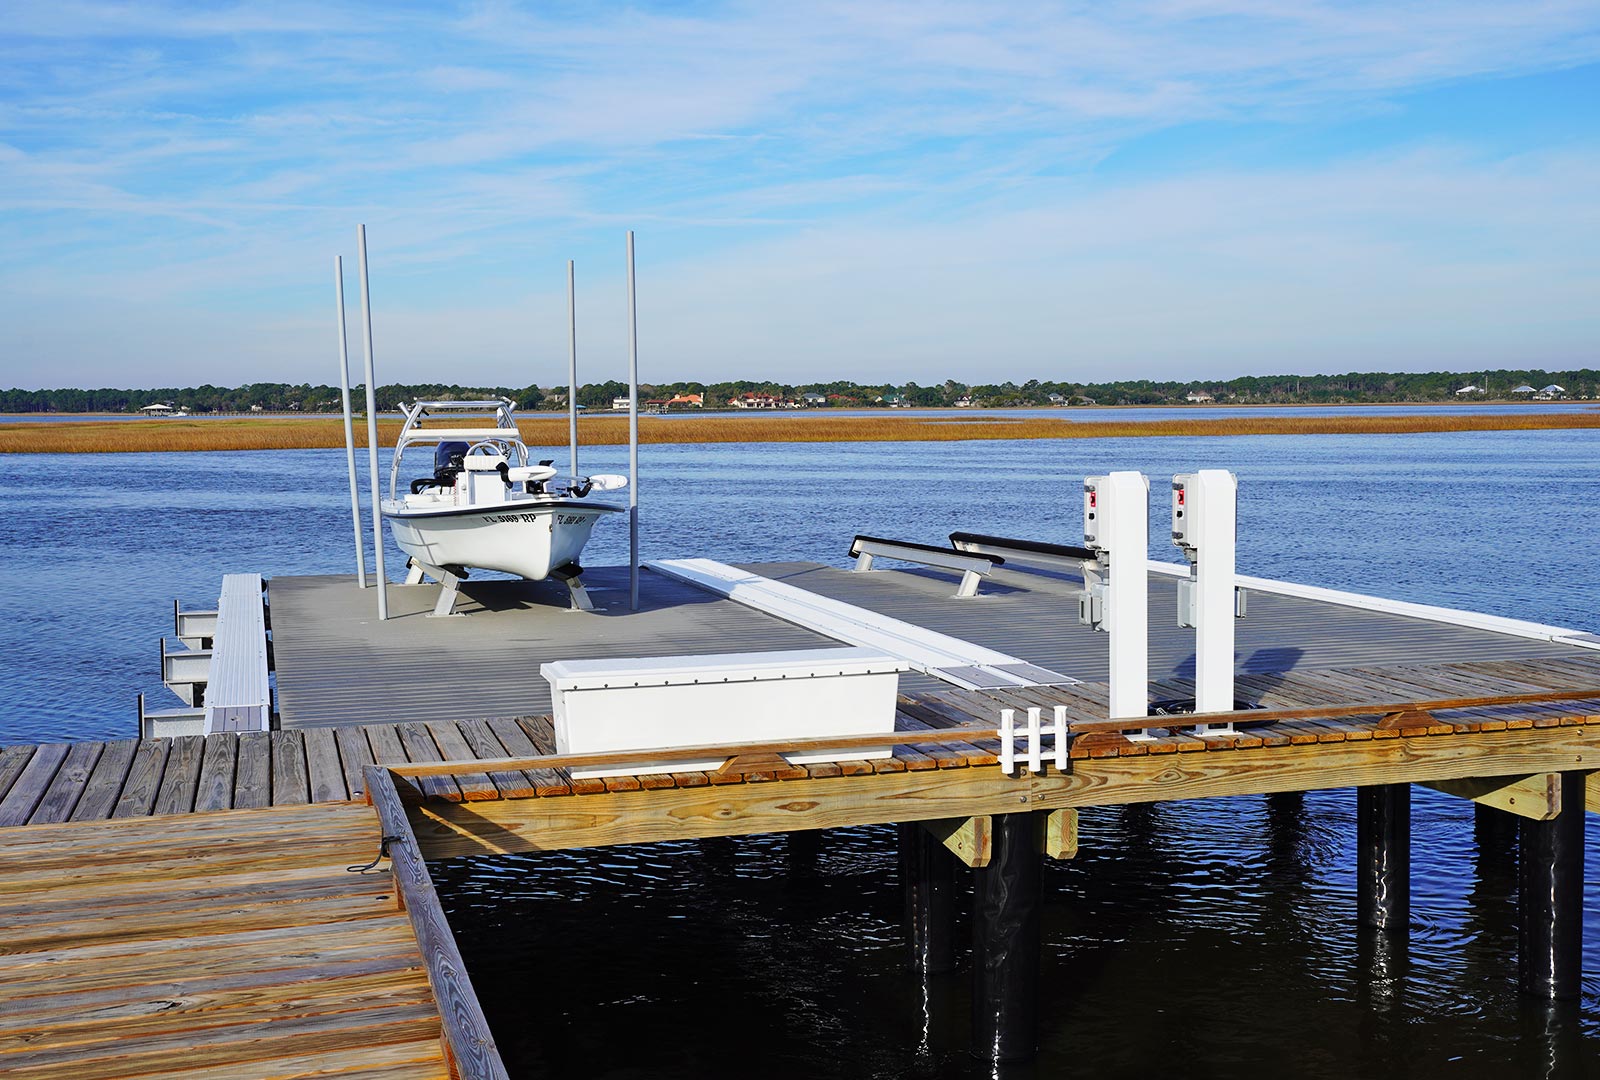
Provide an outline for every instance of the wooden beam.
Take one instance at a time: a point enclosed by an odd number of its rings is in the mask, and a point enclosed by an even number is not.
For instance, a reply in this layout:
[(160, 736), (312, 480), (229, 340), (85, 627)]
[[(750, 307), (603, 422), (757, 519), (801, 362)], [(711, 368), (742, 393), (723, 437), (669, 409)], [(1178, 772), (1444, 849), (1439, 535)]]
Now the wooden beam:
[(924, 827), (969, 868), (988, 867), (992, 854), (992, 816), (985, 815), (976, 817), (942, 819), (924, 822)]
[(1078, 849), (1078, 810), (1073, 808), (1064, 808), (1038, 813), (1038, 846), (1042, 854), (1052, 859), (1067, 860), (1076, 856)]
[(1564, 727), (1484, 732), (1447, 738), (1420, 737), (1256, 748), (1246, 751), (1074, 760), (1068, 772), (1009, 777), (994, 766), (896, 773), (453, 804), (434, 800), (408, 808), (424, 855), (428, 859), (953, 818), (961, 819), (991, 814), (1286, 791), (1593, 769), (1600, 761), (1600, 727)]
[(1425, 782), (1423, 786), (1534, 820), (1545, 821), (1555, 819), (1562, 811), (1559, 773), (1540, 773), (1521, 777), (1481, 777)]
[(367, 796), (378, 815), (383, 835), (390, 838), (391, 873), (412, 926), (441, 1019), (441, 1041), (452, 1076), (464, 1080), (510, 1080), (472, 985), (412, 829), (394, 778), (383, 766), (366, 766), (364, 778)]

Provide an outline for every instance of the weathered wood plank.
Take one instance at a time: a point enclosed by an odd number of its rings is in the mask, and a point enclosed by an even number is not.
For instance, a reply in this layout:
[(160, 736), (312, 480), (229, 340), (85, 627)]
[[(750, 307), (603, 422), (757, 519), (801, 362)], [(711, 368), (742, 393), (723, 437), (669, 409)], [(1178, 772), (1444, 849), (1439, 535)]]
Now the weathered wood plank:
[(302, 734), (298, 729), (271, 731), (272, 781), (271, 803), (275, 806), (302, 805), (310, 801), (307, 764)]
[(170, 747), (170, 739), (141, 739), (135, 752), (124, 784), (111, 815), (115, 818), (144, 817), (150, 814), (158, 794)]
[[(375, 765), (367, 770), (366, 785), (385, 834), (402, 838), (391, 844), (391, 870), (424, 958), (430, 984), (434, 990), (454, 1071), (464, 1080), (510, 1080), (484, 1016), (415, 837), (407, 811), (392, 780)], [(501, 805), (508, 800), (477, 801), (472, 806)]]
[(29, 744), (7, 746), (0, 750), (0, 799), (8, 794), (11, 787), (35, 752), (36, 746)]
[[(454, 721), (430, 721), (425, 724), (444, 760), (472, 761), (480, 757)], [(461, 790), (462, 797), (471, 800), (499, 797), (499, 790), (486, 773), (463, 772), (453, 775)]]
[(138, 739), (126, 739), (106, 743), (84, 787), (82, 794), (70, 816), (72, 822), (95, 821), (109, 818), (119, 798), (139, 744)]
[[(487, 725), (511, 757), (532, 757), (540, 755), (540, 751), (524, 729), (512, 718), (496, 718), (487, 721)], [(567, 795), (571, 793), (571, 789), (564, 776), (555, 769), (529, 769), (523, 771), (539, 796)]]
[(303, 731), (306, 760), (310, 786), (309, 795), (312, 802), (346, 801), (349, 796), (334, 728), (308, 728)]
[[(415, 763), (436, 763), (444, 760), (427, 726), (420, 722), (408, 722), (398, 725), (397, 730), (401, 743), (410, 762)], [(431, 798), (458, 800), (462, 797), (460, 786), (450, 774), (443, 773), (419, 778), (418, 782), (424, 795)], [(452, 772), (461, 766), (447, 766)]]
[(334, 729), (346, 786), (352, 799), (363, 799), (365, 793), (363, 769), (375, 761), (364, 728), (356, 726), (348, 726)]
[(50, 784), (69, 752), (70, 743), (48, 743), (39, 745), (0, 804), (0, 827), (21, 825), (27, 822), (48, 790)]
[(252, 809), (270, 806), (272, 799), (272, 786), (271, 733), (264, 731), (239, 733), (238, 737), (233, 804), (236, 809)]
[(104, 749), (104, 744), (99, 742), (81, 742), (72, 744), (50, 785), (29, 819), (30, 823), (39, 824), (57, 823), (68, 820), (82, 797), (93, 768)]
[(215, 732), (206, 736), (202, 763), (196, 792), (194, 808), (198, 813), (231, 809), (235, 783), (235, 765), (238, 747), (238, 735), (230, 732)]
[(152, 812), (158, 815), (183, 814), (193, 811), (206, 738), (198, 734), (175, 737)]
[[(506, 757), (510, 755), (486, 719), (459, 722), (459, 727), (475, 755), (481, 759)], [(489, 772), (489, 778), (503, 798), (535, 797), (537, 793), (534, 783), (520, 770)]]

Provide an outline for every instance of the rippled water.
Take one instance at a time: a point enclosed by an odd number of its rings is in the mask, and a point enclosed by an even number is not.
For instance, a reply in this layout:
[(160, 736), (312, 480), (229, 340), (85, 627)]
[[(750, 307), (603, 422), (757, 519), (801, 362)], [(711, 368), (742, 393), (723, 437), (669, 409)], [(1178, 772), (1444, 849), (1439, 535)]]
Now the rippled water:
[[(1413, 804), (1413, 929), (1406, 957), (1390, 956), (1356, 933), (1353, 888), (1354, 801), (1349, 791), (1084, 811), (1079, 858), (1046, 866), (1041, 1056), (1008, 1076), (1572, 1076), (1600, 1063), (1600, 891), (1588, 887), (1585, 996), (1575, 1017), (1549, 1018), (1515, 993), (1514, 877), (1499, 844), (1479, 858), (1470, 805), (1418, 789)], [(973, 443), (644, 447), (645, 554), (842, 561), (854, 531), (932, 541), (957, 528), (1069, 541), (1078, 525), (1078, 482), (1085, 473), (1137, 467), (1157, 478), (1198, 467), (1233, 467), (1241, 481), (1240, 570), (1598, 630), (1593, 511), (1600, 494), (1595, 437), (1590, 431), (1359, 437), (1340, 436)], [(501, 1042), (518, 1075), (968, 1077), (982, 1073), (969, 1057), (966, 972), (922, 982), (905, 971), (893, 829), (859, 828), (792, 840), (774, 836), (441, 864), (439, 883)], [(0, 537), (8, 587), (0, 592), (0, 741), (132, 735), (134, 691), (160, 697), (155, 638), (169, 628), (171, 598), (207, 607), (224, 571), (339, 572), (352, 564), (342, 451), (6, 459)], [(597, 531), (588, 562), (623, 561), (624, 529)], [(586, 471), (621, 470), (621, 448), (585, 451)]]

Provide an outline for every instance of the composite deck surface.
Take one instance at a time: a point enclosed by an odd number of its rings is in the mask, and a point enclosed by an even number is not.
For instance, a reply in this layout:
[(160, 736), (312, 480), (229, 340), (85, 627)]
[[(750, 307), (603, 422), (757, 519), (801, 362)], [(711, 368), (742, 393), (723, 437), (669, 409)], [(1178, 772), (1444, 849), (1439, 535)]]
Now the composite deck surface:
[(440, 1018), (408, 916), (397, 908), (387, 866), (359, 875), (345, 869), (374, 855), (375, 817), (366, 805), (344, 804), (139, 818), (0, 830), (0, 1056), (0, 1075), (17, 1080), (115, 1080), (137, 1077), (249, 1079), (313, 1076), (397, 1080), (441, 1080), (448, 1076), (440, 1045)]
[[(428, 619), (438, 586), (390, 586), (390, 621), (377, 623), (374, 594), (345, 577), (277, 577), (268, 582), (279, 709), (283, 727), (312, 727), (364, 721), (432, 721), (543, 714), (551, 710), (549, 686), (539, 674), (540, 663), (554, 660), (811, 649), (841, 644), (812, 631), (645, 570), (641, 574), (641, 612), (627, 610), (627, 568), (599, 567), (584, 573), (601, 612), (567, 611), (564, 588), (555, 582), (470, 581), (463, 586), (462, 618)], [(974, 598), (954, 598), (958, 574), (890, 569), (859, 573), (808, 562), (750, 564), (749, 570), (814, 592), (1019, 657), (1023, 660), (1092, 683), (1107, 678), (1108, 636), (1078, 624), (1075, 579), (999, 568)], [(1247, 617), (1236, 623), (1238, 671), (1255, 674), (1387, 665), (1402, 661), (1418, 665), (1585, 655), (1571, 645), (1251, 590)], [(1182, 677), (1193, 673), (1193, 632), (1175, 626), (1176, 585), (1155, 575), (1150, 582), (1151, 678)], [(932, 693), (946, 684), (909, 672), (900, 682), (905, 693)]]

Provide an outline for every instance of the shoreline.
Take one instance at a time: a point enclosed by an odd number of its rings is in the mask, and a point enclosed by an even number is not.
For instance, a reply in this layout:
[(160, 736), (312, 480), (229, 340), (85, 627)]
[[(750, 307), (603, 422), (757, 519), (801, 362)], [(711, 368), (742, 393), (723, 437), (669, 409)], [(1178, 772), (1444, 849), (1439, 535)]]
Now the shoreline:
[[(822, 412), (788, 417), (780, 424), (751, 425), (744, 416), (725, 415), (647, 418), (640, 428), (641, 444), (788, 443), (813, 442), (916, 442), (1163, 437), (1233, 437), (1257, 435), (1364, 435), (1533, 430), (1575, 430), (1600, 428), (1600, 409), (1569, 412), (1360, 416), (1269, 416), (1147, 420), (1076, 420), (1069, 417), (1006, 417), (1007, 410), (985, 410), (983, 415), (970, 415), (967, 410), (895, 410), (884, 415), (831, 417)], [(195, 452), (343, 448), (343, 420), (332, 416), (323, 418), (164, 419), (135, 424), (120, 420), (76, 422), (11, 422), (0, 426), (0, 453), (80, 453)], [(565, 446), (569, 433), (565, 414), (521, 418), (518, 425), (528, 446)], [(625, 445), (628, 439), (625, 416), (580, 416), (581, 441), (588, 445)], [(379, 444), (392, 446), (401, 427), (398, 419), (379, 421)], [(364, 423), (356, 430), (356, 445), (365, 447)]]
[[(667, 414), (640, 412), (640, 416), (696, 417), (701, 416), (752, 418), (775, 417), (825, 417), (842, 414), (857, 416), (864, 413), (903, 417), (927, 414), (974, 416), (1058, 410), (1063, 415), (1160, 409), (1206, 410), (1414, 408), (1424, 410), (1447, 407), (1488, 406), (1536, 409), (1579, 404), (1582, 399), (1547, 401), (1500, 398), (1483, 400), (1320, 402), (1226, 402), (1064, 406), (1042, 405), (991, 407), (921, 406), (898, 408), (863, 406), (792, 409), (743, 409), (730, 407), (674, 411)], [(0, 412), (0, 420), (16, 423), (47, 423), (62, 419), (102, 419), (108, 421), (202, 420), (207, 422), (265, 420), (284, 421), (341, 420), (340, 412), (280, 413), (205, 413), (183, 417), (149, 416), (123, 412)], [(523, 411), (518, 414), (526, 421), (568, 417), (565, 409)], [(579, 417), (627, 417), (626, 410), (591, 409)], [(380, 411), (380, 416), (400, 417), (399, 411)], [(1600, 399), (1584, 407), (1600, 411)]]

